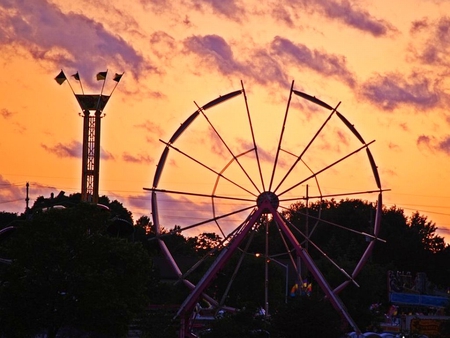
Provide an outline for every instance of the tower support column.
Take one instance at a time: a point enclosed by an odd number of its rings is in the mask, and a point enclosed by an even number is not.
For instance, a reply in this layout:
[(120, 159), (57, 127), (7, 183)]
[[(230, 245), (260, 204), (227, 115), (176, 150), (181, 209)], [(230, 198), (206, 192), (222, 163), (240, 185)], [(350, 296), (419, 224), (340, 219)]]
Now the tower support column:
[(76, 95), (78, 101), (83, 110), (83, 139), (81, 193), (82, 201), (93, 203), (98, 203), (99, 193), (100, 149), (101, 120), (102, 116), (102, 112), (110, 96), (100, 95), (84, 95)]

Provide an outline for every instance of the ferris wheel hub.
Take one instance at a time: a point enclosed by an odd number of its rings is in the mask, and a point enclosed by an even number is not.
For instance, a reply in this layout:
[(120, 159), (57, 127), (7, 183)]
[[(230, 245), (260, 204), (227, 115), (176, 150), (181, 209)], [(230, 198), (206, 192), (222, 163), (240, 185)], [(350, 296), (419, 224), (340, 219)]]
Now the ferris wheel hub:
[[(259, 209), (265, 201), (268, 201), (275, 210), (279, 207), (279, 200), (278, 196), (274, 193), (270, 191), (265, 191), (258, 196), (257, 201), (257, 205)], [(268, 210), (264, 210), (264, 212), (268, 212)]]

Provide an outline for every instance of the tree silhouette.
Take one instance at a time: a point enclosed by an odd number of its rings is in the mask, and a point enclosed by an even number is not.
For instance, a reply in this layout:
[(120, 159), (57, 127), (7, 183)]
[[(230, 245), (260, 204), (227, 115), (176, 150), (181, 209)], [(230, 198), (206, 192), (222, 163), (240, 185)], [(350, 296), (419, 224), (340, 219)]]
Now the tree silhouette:
[(106, 231), (110, 218), (110, 213), (93, 205), (81, 203), (71, 208), (63, 209), (51, 209), (45, 212), (34, 214), (33, 218), (18, 226), (17, 233), (12, 236), (6, 245), (7, 252), (13, 260), (12, 264), (2, 271), (0, 278), (0, 332), (6, 337), (25, 337), (45, 332), (49, 338), (54, 337), (62, 329), (75, 329), (106, 334), (113, 337), (127, 332), (129, 323), (143, 307), (147, 305), (146, 289), (151, 271), (150, 259), (141, 245), (132, 243), (124, 239), (111, 237)]

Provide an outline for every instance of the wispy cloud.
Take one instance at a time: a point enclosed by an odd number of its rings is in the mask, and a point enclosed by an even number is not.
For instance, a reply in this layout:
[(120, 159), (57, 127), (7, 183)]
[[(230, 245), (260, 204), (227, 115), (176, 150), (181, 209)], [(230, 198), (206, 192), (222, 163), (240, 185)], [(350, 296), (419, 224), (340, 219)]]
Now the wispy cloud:
[(429, 79), (419, 74), (413, 74), (408, 78), (404, 78), (400, 73), (391, 73), (383, 75), (378, 75), (371, 78), (362, 85), (362, 95), (372, 103), (387, 111), (391, 111), (403, 105), (407, 105), (415, 107), (422, 110), (427, 110), (439, 106), (442, 102), (443, 98), (448, 96), (440, 89), (438, 84), (433, 82)]
[[(41, 144), (41, 147), (48, 152), (53, 154), (60, 158), (76, 158), (78, 159), (82, 157), (82, 146), (81, 142), (77, 141), (72, 141), (72, 142), (65, 144), (59, 142), (54, 145)], [(115, 159), (113, 154), (101, 148), (100, 151), (100, 156), (102, 160), (113, 160)]]
[(51, 62), (58, 66), (63, 65), (70, 68), (79, 70), (83, 74), (97, 74), (99, 67), (104, 68), (109, 65), (120, 69), (129, 68), (133, 75), (138, 78), (148, 71), (154, 70), (147, 60), (126, 41), (116, 34), (107, 30), (102, 24), (83, 15), (70, 12), (65, 14), (55, 5), (45, 0), (25, 1), (20, 2), (9, 0), (0, 2), (0, 47), (6, 45), (19, 45), (30, 53), (32, 57), (39, 61)]
[[(27, 182), (22, 181), (20, 182), (11, 182), (0, 175), (0, 206), (1, 210), (12, 210), (8, 212), (20, 213), (25, 212), (27, 191), (26, 184)], [(53, 192), (59, 192), (54, 186), (47, 186), (34, 182), (29, 182), (29, 187), (28, 196), (30, 200), (29, 203), (29, 207), (33, 207), (34, 200), (41, 196), (49, 196)]]
[(148, 164), (154, 162), (154, 159), (149, 156), (150, 155), (145, 154), (141, 154), (133, 155), (127, 152), (124, 152), (122, 155), (122, 159), (127, 162), (136, 163), (141, 163)]
[(0, 110), (0, 117), (1, 115), (4, 119), (8, 119), (12, 117), (14, 113), (9, 110), (5, 108), (4, 108)]
[[(450, 59), (449, 55), (450, 51), (450, 17), (443, 17), (435, 22), (430, 22), (430, 20), (426, 18), (412, 23), (410, 31), (413, 37), (415, 42), (420, 38), (424, 39), (424, 43), (418, 46), (421, 46), (419, 50), (412, 49), (417, 54), (417, 58), (423, 63), (427, 65), (441, 65), (450, 66)], [(419, 44), (414, 43), (414, 47)]]
[(271, 49), (273, 53), (287, 61), (294, 63), (298, 66), (311, 69), (325, 76), (331, 76), (342, 80), (352, 87), (354, 86), (355, 82), (354, 76), (351, 71), (348, 70), (345, 57), (332, 54), (316, 50), (312, 50), (305, 45), (299, 43), (295, 43), (287, 39), (276, 35), (271, 44)]
[(389, 142), (388, 144), (388, 148), (393, 151), (400, 151), (401, 149), (399, 145), (393, 142)]
[(6, 179), (0, 174), (0, 204), (3, 205), (8, 203), (12, 203), (25, 200), (23, 198), (24, 194), (23, 193), (24, 184), (21, 184), (23, 188), (20, 188), (20, 185), (12, 183)]
[(237, 5), (235, 0), (193, 0), (193, 3), (196, 8), (200, 9), (207, 6), (212, 9), (213, 13), (225, 16), (227, 18), (239, 21), (241, 16), (243, 15), (244, 9), (243, 7)]
[(164, 132), (162, 128), (156, 123), (149, 120), (145, 120), (143, 123), (135, 125), (137, 128), (141, 128), (145, 130), (146, 132), (158, 135), (162, 135)]
[(229, 75), (242, 70), (242, 66), (234, 57), (232, 49), (222, 37), (217, 35), (210, 35), (202, 36), (196, 35), (185, 40), (184, 45), (189, 51), (202, 57), (204, 61), (213, 66), (216, 66), (220, 72), (225, 75)]
[(152, 33), (149, 40), (151, 49), (153, 54), (157, 56), (161, 60), (166, 61), (170, 61), (173, 56), (175, 51), (177, 51), (177, 42), (174, 37), (163, 31), (157, 31)]
[(269, 13), (271, 17), (276, 19), (278, 21), (283, 23), (287, 26), (290, 27), (294, 27), (294, 19), (298, 19), (296, 17), (292, 17), (294, 16), (288, 11), (288, 7), (283, 6), (279, 6), (277, 3), (271, 10), (271, 12)]
[(77, 158), (81, 158), (82, 154), (82, 145), (80, 142), (76, 141), (72, 141), (71, 143), (67, 144), (58, 143), (50, 146), (45, 144), (41, 144), (41, 147), (46, 150), (46, 151), (55, 155), (58, 157), (63, 158), (71, 158), (69, 157)]
[(275, 83), (285, 86), (288, 81), (282, 64), (287, 62), (296, 66), (310, 69), (326, 77), (330, 76), (342, 80), (352, 87), (356, 82), (353, 74), (347, 67), (346, 61), (344, 57), (315, 50), (311, 50), (307, 46), (300, 44), (296, 44), (289, 40), (278, 36), (274, 38), (267, 50), (260, 47), (256, 47), (250, 52), (249, 59), (237, 59), (231, 47), (222, 36), (215, 35), (197, 36), (188, 37), (185, 41), (184, 44), (188, 52), (196, 54), (200, 59), (205, 68), (213, 68), (225, 76), (238, 75), (250, 78), (257, 83), (262, 85), (266, 85), (270, 83)]
[(320, 1), (315, 1), (317, 5), (321, 7), (324, 14), (330, 18), (341, 21), (347, 25), (356, 29), (367, 32), (375, 36), (381, 36), (386, 35), (389, 31), (393, 29), (392, 25), (382, 19), (374, 18), (369, 12), (362, 10), (355, 5), (355, 3), (350, 3), (350, 1), (344, 0), (340, 1), (318, 0)]
[(271, 83), (277, 83), (284, 87), (288, 82), (287, 76), (282, 66), (276, 59), (276, 58), (269, 53), (264, 49), (256, 49), (253, 53), (252, 58), (252, 62), (248, 64), (247, 69), (247, 74), (251, 76), (257, 83), (263, 85), (267, 85)]
[(448, 135), (443, 138), (439, 139), (434, 136), (422, 135), (420, 136), (419, 136), (416, 142), (419, 147), (425, 147), (433, 151), (436, 151), (443, 152), (448, 155), (450, 155), (450, 135)]
[(341, 22), (346, 25), (353, 28), (370, 34), (377, 37), (386, 35), (391, 31), (396, 31), (392, 24), (380, 18), (376, 18), (367, 11), (359, 8), (357, 2), (351, 2), (347, 0), (336, 1), (332, 0), (289, 0), (284, 2), (286, 6), (298, 7), (300, 5), (304, 11), (308, 12), (313, 11), (317, 12), (331, 19)]
[(227, 43), (225, 39), (217, 35), (197, 36), (188, 37), (184, 42), (185, 47), (187, 51), (196, 55), (204, 67), (216, 69), (220, 73), (225, 76), (240, 76), (254, 81), (259, 84), (264, 85), (275, 83), (285, 85), (287, 81), (283, 70), (279, 62), (264, 48), (258, 47), (252, 48), (247, 60), (244, 55), (239, 59), (236, 58), (231, 46)]

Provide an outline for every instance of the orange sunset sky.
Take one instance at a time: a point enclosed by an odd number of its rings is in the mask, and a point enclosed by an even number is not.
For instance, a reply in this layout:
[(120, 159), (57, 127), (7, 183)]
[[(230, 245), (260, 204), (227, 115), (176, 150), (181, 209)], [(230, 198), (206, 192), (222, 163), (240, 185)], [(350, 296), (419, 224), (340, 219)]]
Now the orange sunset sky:
[[(243, 82), (261, 153), (270, 157), (275, 153), (292, 82), (295, 89), (317, 97), (334, 107), (340, 102), (339, 110), (368, 142), (375, 140), (370, 149), (376, 161), (382, 184), (384, 206), (403, 208), (407, 217), (417, 210), (437, 225), (439, 234), (450, 242), (450, 82), (448, 78), (450, 59), (450, 2), (442, 0), (357, 1), (319, 0), (260, 1), (248, 0), (181, 0), (176, 2), (159, 0), (109, 1), (103, 0), (56, 1), (44, 0), (0, 0), (0, 210), (21, 213), (25, 208), (25, 184), (29, 182), (30, 205), (38, 197), (63, 190), (67, 195), (81, 191), (82, 117), (70, 85), (76, 93), (100, 93), (103, 82), (95, 79), (97, 72), (108, 71), (103, 93), (109, 95), (115, 86), (114, 73), (124, 74), (104, 111), (101, 138), (100, 194), (119, 201), (133, 213), (134, 220), (151, 212), (150, 194), (142, 188), (151, 188), (156, 167), (165, 145), (158, 140), (168, 141), (177, 129), (197, 108), (218, 97), (241, 88)], [(290, 144), (288, 150), (298, 154), (329, 113), (297, 96), (292, 98), (285, 138)], [(338, 158), (355, 149), (353, 135), (343, 134), (332, 123), (305, 157), (315, 171), (326, 165), (328, 158)], [(216, 107), (224, 117), (215, 121), (217, 128), (227, 136), (231, 147), (245, 148), (244, 136), (247, 132), (244, 98), (238, 97)], [(370, 166), (359, 167), (359, 160), (350, 160), (347, 167), (329, 170), (320, 188), (327, 191), (354, 191), (369, 188), (364, 185), (365, 174), (370, 175)], [(201, 172), (192, 165), (175, 160), (166, 164), (164, 179), (170, 187), (189, 192), (203, 185)], [(212, 160), (220, 151), (213, 134), (205, 130), (179, 141), (195, 153)], [(62, 68), (70, 81), (58, 86), (54, 78)], [(72, 77), (77, 71), (82, 83)]]

